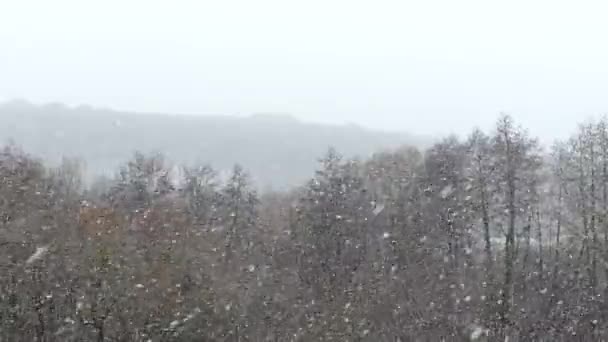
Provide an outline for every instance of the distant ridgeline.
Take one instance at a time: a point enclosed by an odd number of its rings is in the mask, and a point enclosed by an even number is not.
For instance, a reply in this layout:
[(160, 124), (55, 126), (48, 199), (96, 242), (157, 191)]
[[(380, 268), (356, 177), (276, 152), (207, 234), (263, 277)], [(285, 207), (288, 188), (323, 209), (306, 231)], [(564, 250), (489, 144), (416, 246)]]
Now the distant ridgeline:
[(56, 163), (64, 156), (81, 158), (86, 162), (87, 178), (90, 180), (99, 175), (111, 175), (137, 151), (147, 153), (160, 152), (171, 162), (189, 164), (209, 164), (219, 171), (230, 169), (235, 163), (239, 163), (250, 172), (259, 187), (263, 189), (271, 188), (278, 189), (297, 184), (311, 177), (317, 165), (317, 161), (331, 145), (346, 156), (366, 156), (383, 149), (390, 149), (405, 145), (423, 146), (429, 143), (428, 139), (405, 134), (370, 131), (354, 125), (326, 125), (305, 123), (287, 115), (261, 114), (244, 117), (229, 116), (149, 114), (123, 112), (86, 106), (70, 107), (60, 104), (34, 105), (24, 101), (11, 101), (0, 105), (0, 143), (12, 141), (29, 153), (40, 157), (49, 163)]

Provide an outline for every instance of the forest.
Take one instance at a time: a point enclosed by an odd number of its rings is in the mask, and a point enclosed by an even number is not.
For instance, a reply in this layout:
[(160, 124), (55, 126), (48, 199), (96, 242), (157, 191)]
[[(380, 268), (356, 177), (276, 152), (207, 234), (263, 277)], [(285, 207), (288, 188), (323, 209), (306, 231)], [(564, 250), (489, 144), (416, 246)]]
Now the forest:
[(474, 130), (465, 138), (450, 136), (423, 150), (407, 146), (357, 159), (343, 157), (338, 150), (329, 148), (308, 181), (284, 191), (259, 191), (245, 168), (236, 164), (228, 177), (219, 177), (212, 165), (179, 165), (179, 178), (170, 176), (173, 166), (164, 155), (137, 152), (108, 180), (85, 185), (80, 160), (67, 158), (52, 167), (15, 144), (7, 144), (0, 153), (0, 341), (387, 341), (603, 341), (608, 337), (608, 119), (591, 120), (573, 128), (572, 137), (546, 148), (508, 115), (500, 115), (491, 131)]

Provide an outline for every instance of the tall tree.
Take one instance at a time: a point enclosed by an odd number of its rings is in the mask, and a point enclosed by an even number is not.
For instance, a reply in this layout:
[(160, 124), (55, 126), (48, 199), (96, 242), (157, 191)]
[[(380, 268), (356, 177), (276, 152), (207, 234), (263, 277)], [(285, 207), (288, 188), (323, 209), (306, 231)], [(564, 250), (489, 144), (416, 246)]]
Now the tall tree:
[(492, 140), (493, 149), (496, 159), (497, 185), (503, 194), (503, 198), (500, 204), (506, 214), (505, 221), (504, 265), (505, 271), (502, 292), (502, 302), (501, 321), (507, 326), (513, 324), (513, 318), (510, 313), (514, 304), (513, 292), (515, 265), (517, 256), (516, 251), (516, 237), (518, 224), (525, 228), (528, 219), (527, 215), (530, 204), (529, 189), (527, 182), (530, 178), (535, 177), (538, 171), (540, 158), (538, 142), (534, 139), (530, 138), (525, 130), (516, 126), (511, 117), (503, 114), (498, 120), (495, 133)]
[[(469, 137), (468, 142), (468, 150), (470, 165), (467, 169), (473, 188), (476, 193), (475, 199), (476, 205), (472, 208), (475, 212), (479, 213), (483, 229), (483, 235), (485, 259), (485, 268), (487, 277), (491, 277), (492, 273), (492, 265), (493, 261), (491, 237), (492, 237), (490, 213), (492, 209), (491, 205), (495, 192), (493, 184), (493, 177), (495, 168), (490, 141), (490, 137), (477, 128)], [(491, 282), (491, 279), (486, 280)]]

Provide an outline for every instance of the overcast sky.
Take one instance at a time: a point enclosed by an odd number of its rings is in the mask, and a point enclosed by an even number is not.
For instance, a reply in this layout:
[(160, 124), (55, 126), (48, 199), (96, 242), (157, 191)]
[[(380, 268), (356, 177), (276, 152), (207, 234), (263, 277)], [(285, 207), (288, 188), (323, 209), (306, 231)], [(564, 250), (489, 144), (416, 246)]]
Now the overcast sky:
[(608, 19), (608, 6), (599, 1), (514, 0), (506, 1), (427, 0), (409, 1), (308, 0), (304, 1), (224, 0), (161, 1), (110, 0), (94, 1), (72, 0), (0, 0), (0, 98), (24, 98), (36, 102), (56, 101), (142, 111), (245, 115), (258, 112), (285, 112), (313, 122), (352, 122), (374, 128), (408, 131), (423, 134), (466, 133), (473, 125), (488, 129), (500, 111), (509, 112), (543, 140), (567, 135), (579, 120), (608, 112)]

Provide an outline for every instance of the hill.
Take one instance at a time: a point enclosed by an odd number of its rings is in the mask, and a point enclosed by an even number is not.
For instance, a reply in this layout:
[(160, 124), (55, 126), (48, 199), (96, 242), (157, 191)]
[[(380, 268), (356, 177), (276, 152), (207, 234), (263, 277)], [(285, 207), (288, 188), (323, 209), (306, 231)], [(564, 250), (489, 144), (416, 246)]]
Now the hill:
[(310, 177), (317, 166), (317, 159), (324, 154), (328, 147), (332, 146), (345, 155), (366, 157), (379, 150), (393, 148), (403, 145), (422, 145), (429, 141), (409, 134), (390, 133), (367, 130), (355, 125), (325, 125), (302, 122), (290, 116), (267, 114), (260, 114), (246, 117), (199, 115), (144, 114), (94, 108), (88, 106), (70, 107), (60, 104), (34, 105), (24, 101), (12, 101), (0, 105), (0, 141), (5, 142), (12, 140), (26, 150), (50, 163), (56, 163), (64, 156), (81, 158), (87, 163), (87, 176), (92, 177), (102, 174), (112, 174), (118, 166), (130, 158), (134, 151), (163, 153), (173, 162), (189, 164), (206, 163), (221, 171), (229, 168), (235, 163), (239, 163), (249, 170), (259, 186), (279, 188), (296, 184)]

